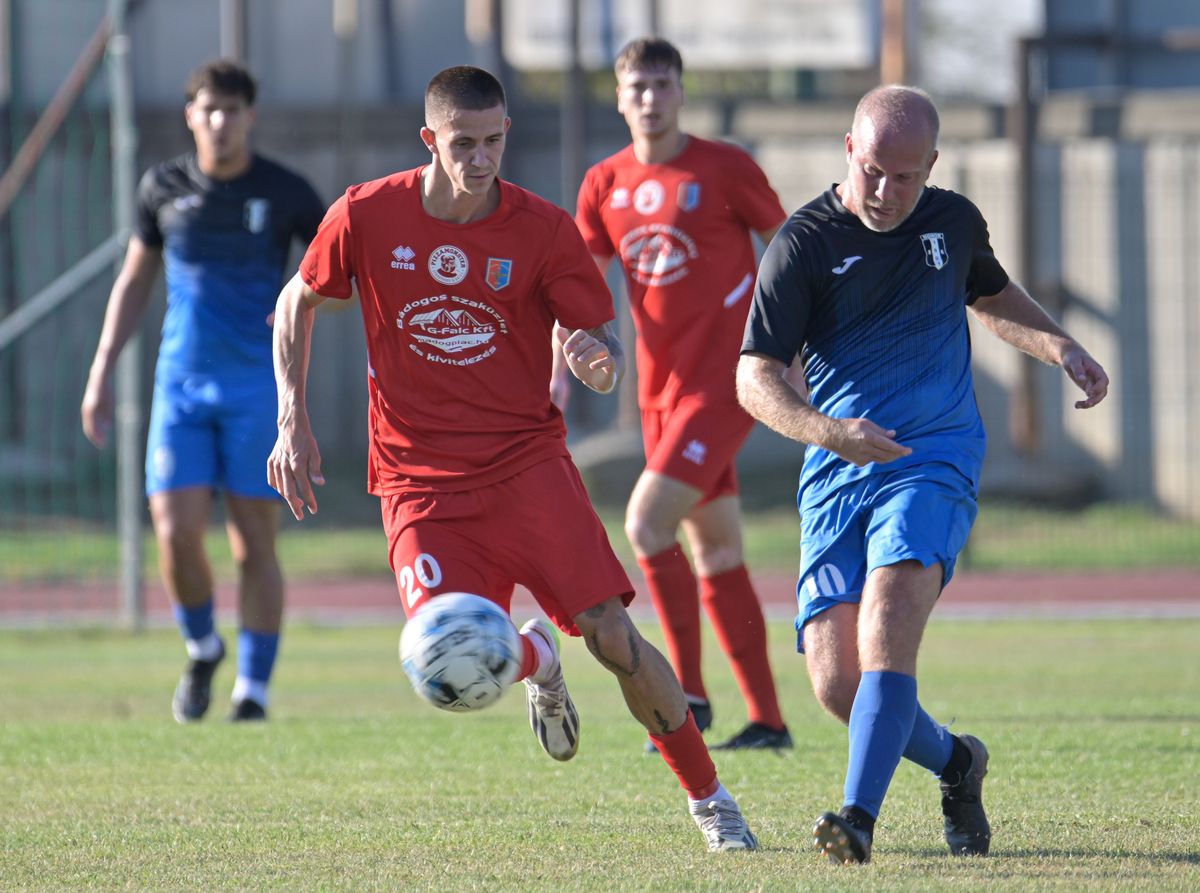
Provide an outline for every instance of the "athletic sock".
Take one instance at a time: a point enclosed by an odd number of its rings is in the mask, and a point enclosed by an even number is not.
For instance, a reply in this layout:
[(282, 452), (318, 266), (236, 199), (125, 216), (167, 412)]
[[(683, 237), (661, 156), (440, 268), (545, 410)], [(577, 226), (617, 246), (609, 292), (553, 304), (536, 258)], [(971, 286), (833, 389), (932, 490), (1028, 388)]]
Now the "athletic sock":
[(973, 762), (973, 757), (971, 753), (958, 737), (947, 734), (951, 741), (951, 753), (942, 769), (936, 773), (941, 780), (951, 787), (958, 785), (963, 781), (970, 770)]
[[(951, 758), (955, 737), (925, 712), (918, 703), (911, 734), (902, 756), (936, 775), (940, 774)], [(960, 744), (961, 749), (967, 754), (967, 763), (969, 768), (970, 756), (965, 747)]]
[(222, 643), (215, 630), (215, 602), (210, 597), (205, 603), (195, 606), (185, 606), (178, 604), (173, 605), (173, 613), (178, 627), (184, 640), (190, 660), (212, 661), (221, 653)]
[(870, 671), (862, 674), (849, 720), (849, 757), (844, 792), (844, 806), (855, 806), (877, 818), (892, 777), (911, 734), (917, 703), (917, 687), (915, 677), (888, 671)]
[(718, 780), (715, 790), (701, 798), (693, 798), (689, 793), (689, 806), (696, 804), (704, 803), (713, 800), (721, 800), (719, 799), (733, 800), (732, 796)]
[[(244, 688), (251, 688), (260, 695), (251, 699), (266, 707), (266, 690), (271, 677), (276, 658), (280, 636), (278, 632), (260, 632), (242, 628), (239, 633), (238, 642), (238, 681), (245, 680)], [(235, 694), (234, 700), (241, 700)]]
[(661, 735), (650, 733), (650, 737), (662, 756), (692, 800), (703, 800), (711, 797), (719, 788), (716, 768), (692, 714), (689, 710), (684, 724), (674, 731)]
[(734, 676), (747, 706), (749, 721), (775, 729), (782, 729), (784, 725), (768, 655), (766, 626), (761, 606), (746, 568), (742, 565), (714, 576), (700, 578), (700, 599), (713, 625), (719, 644), (729, 659)]
[(666, 654), (685, 692), (708, 701), (701, 670), (701, 631), (699, 602), (696, 579), (686, 556), (677, 542), (669, 548), (655, 555), (638, 559), (638, 563), (644, 575), (651, 600), (663, 629)]
[(268, 707), (268, 688), (265, 682), (250, 679), (239, 674), (236, 678), (231, 697), (231, 702), (237, 704), (247, 700), (253, 701), (264, 708)]
[(528, 634), (522, 633), (521, 637), (522, 643), (522, 664), (518, 680), (528, 679), (536, 684), (546, 681), (549, 674), (554, 668), (554, 653), (549, 643), (538, 633)]

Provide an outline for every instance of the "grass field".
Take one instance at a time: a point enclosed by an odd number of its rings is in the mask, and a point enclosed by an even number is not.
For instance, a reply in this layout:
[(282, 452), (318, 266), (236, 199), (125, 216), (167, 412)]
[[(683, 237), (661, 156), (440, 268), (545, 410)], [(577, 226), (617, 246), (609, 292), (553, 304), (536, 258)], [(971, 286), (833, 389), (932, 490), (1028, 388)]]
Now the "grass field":
[[(1013, 505), (984, 503), (960, 567), (975, 570), (1086, 570), (1191, 567), (1200, 568), (1200, 524), (1169, 519), (1139, 506), (1105, 504), (1078, 511), (1048, 511)], [(0, 585), (80, 579), (115, 578), (118, 561), (118, 544), (110, 532), (56, 529), (52, 531), (5, 531), (0, 538)], [(279, 540), (285, 572), (298, 578), (388, 575), (385, 541), (380, 526), (336, 529), (288, 521)], [(781, 509), (747, 514), (745, 535), (747, 559), (750, 568), (792, 571), (798, 563), (799, 519), (792, 509)], [(634, 564), (618, 510), (602, 510), (601, 514), (618, 555), (630, 567)], [(232, 567), (223, 529), (214, 525), (208, 539), (216, 570), (224, 579), (232, 578)], [(145, 548), (147, 576), (155, 576), (156, 546), (148, 534)]]
[[(810, 852), (809, 828), (817, 813), (840, 802), (845, 732), (814, 705), (788, 623), (772, 625), (772, 654), (797, 748), (788, 754), (719, 754), (721, 775), (749, 815), (763, 846), (757, 854), (709, 855), (685, 811), (683, 795), (659, 759), (641, 754), (641, 731), (626, 714), (615, 686), (576, 640), (565, 645), (565, 663), (583, 724), (581, 754), (570, 764), (555, 764), (540, 752), (526, 724), (521, 687), (477, 716), (446, 715), (417, 702), (395, 660), (397, 628), (292, 628), (285, 639), (269, 724), (247, 727), (220, 722), (234, 669), (223, 666), (211, 721), (185, 728), (171, 721), (168, 700), (183, 657), (176, 633), (161, 630), (135, 637), (108, 631), (0, 631), (0, 816), (0, 889), (529, 891), (978, 890), (1200, 890), (1200, 825), (1196, 788), (1200, 773), (1200, 622), (933, 622), (921, 662), (923, 703), (932, 714), (986, 740), (993, 754), (985, 795), (994, 828), (993, 856), (985, 860), (951, 860), (941, 840), (935, 781), (912, 765), (901, 765), (880, 822), (873, 864), (855, 869), (833, 868)], [(706, 655), (717, 715), (715, 737), (735, 732), (743, 718), (724, 664), (711, 646)]]

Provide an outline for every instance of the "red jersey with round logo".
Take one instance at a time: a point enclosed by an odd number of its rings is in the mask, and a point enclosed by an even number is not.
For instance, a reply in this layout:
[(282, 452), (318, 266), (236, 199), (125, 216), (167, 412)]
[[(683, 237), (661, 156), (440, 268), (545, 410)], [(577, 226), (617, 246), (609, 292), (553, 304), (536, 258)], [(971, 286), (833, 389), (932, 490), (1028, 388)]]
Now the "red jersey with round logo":
[(567, 455), (563, 418), (548, 398), (552, 359), (551, 335), (554, 319), (571, 328), (595, 328), (614, 318), (610, 294), (568, 213), (509, 182), (500, 181), (501, 199), (497, 210), (482, 220), (460, 225), (434, 218), (423, 209), (420, 168), (352, 187), (329, 209), (299, 268), (303, 281), (321, 296), (346, 299), (357, 285), (365, 327), (369, 362), (370, 491), (380, 496), (414, 489), (465, 490), (497, 482), (548, 458)]
[(747, 153), (734, 145), (691, 137), (679, 156), (661, 165), (639, 163), (631, 145), (589, 169), (578, 196), (576, 221), (592, 254), (619, 257), (623, 267), (638, 338), (636, 354), (639, 380), (639, 402), (643, 409), (667, 409), (681, 396), (702, 393), (723, 400), (735, 400), (734, 375), (755, 278), (756, 260), (750, 232), (768, 230), (780, 225), (787, 216), (763, 172)]

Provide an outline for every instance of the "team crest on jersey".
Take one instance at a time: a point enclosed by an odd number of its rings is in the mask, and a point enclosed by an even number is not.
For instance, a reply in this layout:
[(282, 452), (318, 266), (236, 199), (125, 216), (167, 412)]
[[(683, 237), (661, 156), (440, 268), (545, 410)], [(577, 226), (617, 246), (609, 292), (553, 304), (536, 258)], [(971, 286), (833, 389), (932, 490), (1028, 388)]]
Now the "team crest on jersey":
[(685, 212), (690, 212), (699, 207), (701, 194), (701, 183), (694, 181), (689, 181), (681, 184), (678, 191), (677, 202), (679, 209)]
[(926, 263), (938, 270), (942, 269), (949, 261), (949, 257), (943, 232), (921, 234), (920, 238), (923, 243)]
[(396, 317), (396, 327), (409, 337), (408, 348), (428, 362), (454, 366), (468, 366), (485, 360), (497, 352), (495, 339), (508, 333), (507, 322), (497, 310), (485, 301), (479, 301), (456, 295), (441, 294), (411, 301), (403, 306)]
[(680, 229), (666, 224), (654, 223), (636, 227), (628, 232), (622, 239), (618, 247), (623, 264), (633, 278), (640, 283), (651, 286), (668, 285), (683, 278), (689, 271), (688, 262), (698, 259), (698, 250), (693, 239)]
[(252, 233), (259, 233), (265, 230), (269, 221), (270, 203), (268, 199), (260, 198), (251, 198), (244, 203), (243, 223), (245, 228)]
[(428, 270), (431, 276), (440, 283), (447, 285), (454, 285), (464, 281), (468, 271), (468, 259), (462, 250), (452, 245), (442, 245), (434, 250), (431, 254), (428, 261)]
[(504, 288), (510, 283), (513, 261), (508, 259), (488, 257), (485, 280), (489, 287), (496, 291)]
[(629, 207), (630, 201), (630, 194), (627, 188), (622, 187), (613, 190), (610, 200), (610, 207), (615, 210), (622, 209)]
[(657, 212), (663, 205), (665, 194), (665, 190), (662, 184), (656, 180), (647, 180), (640, 184), (635, 191), (633, 199), (635, 209), (644, 216)]

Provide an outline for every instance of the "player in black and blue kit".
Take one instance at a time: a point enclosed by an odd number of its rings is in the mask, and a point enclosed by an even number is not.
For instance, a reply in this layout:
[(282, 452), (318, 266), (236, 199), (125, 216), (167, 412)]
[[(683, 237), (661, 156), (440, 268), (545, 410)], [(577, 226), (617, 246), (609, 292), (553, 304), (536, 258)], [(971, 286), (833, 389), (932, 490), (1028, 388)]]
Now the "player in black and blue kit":
[(223, 491), (228, 535), (239, 575), (240, 628), (231, 720), (265, 719), (268, 685), (277, 655), (283, 608), (283, 581), (275, 546), (281, 500), (266, 479), (266, 461), (277, 437), (270, 315), (281, 286), (292, 240), (311, 241), (325, 208), (304, 178), (253, 152), (248, 138), (254, 122), (255, 81), (243, 67), (219, 60), (194, 71), (187, 85), (186, 121), (195, 141), (196, 151), (149, 169), (138, 186), (136, 227), (110, 298), (81, 409), (84, 431), (97, 447), (106, 444), (113, 416), (113, 374), (119, 353), (142, 321), (160, 265), (165, 257), (167, 305), (157, 362), (146, 459), (146, 487), (160, 555), (160, 567), (190, 658), (173, 698), (173, 714), (180, 723), (201, 719), (209, 705), (212, 677), (226, 650), (214, 624), (213, 578), (203, 544), (215, 490)]
[[(784, 435), (807, 444), (798, 497), (802, 529), (797, 628), (815, 694), (825, 709), (849, 725), (849, 756), (842, 811), (822, 814), (813, 830), (818, 849), (836, 863), (860, 863), (870, 859), (875, 820), (901, 756), (927, 768), (940, 779), (945, 838), (953, 855), (986, 855), (992, 833), (980, 797), (989, 754), (977, 737), (950, 735), (917, 701), (916, 660), (926, 622), (973, 524), (986, 437), (974, 398), (966, 310), (1005, 342), (1063, 370), (1086, 395), (1075, 407), (1089, 408), (1105, 397), (1109, 381), (1104, 371), (1004, 270), (992, 252), (984, 218), (966, 197), (925, 185), (937, 155), (938, 114), (929, 96), (914, 88), (891, 86), (870, 91), (859, 103), (847, 142), (848, 178), (793, 214), (764, 255), (737, 372), (739, 398), (750, 413)], [(803, 361), (808, 400), (788, 385), (782, 374), (798, 353)]]

